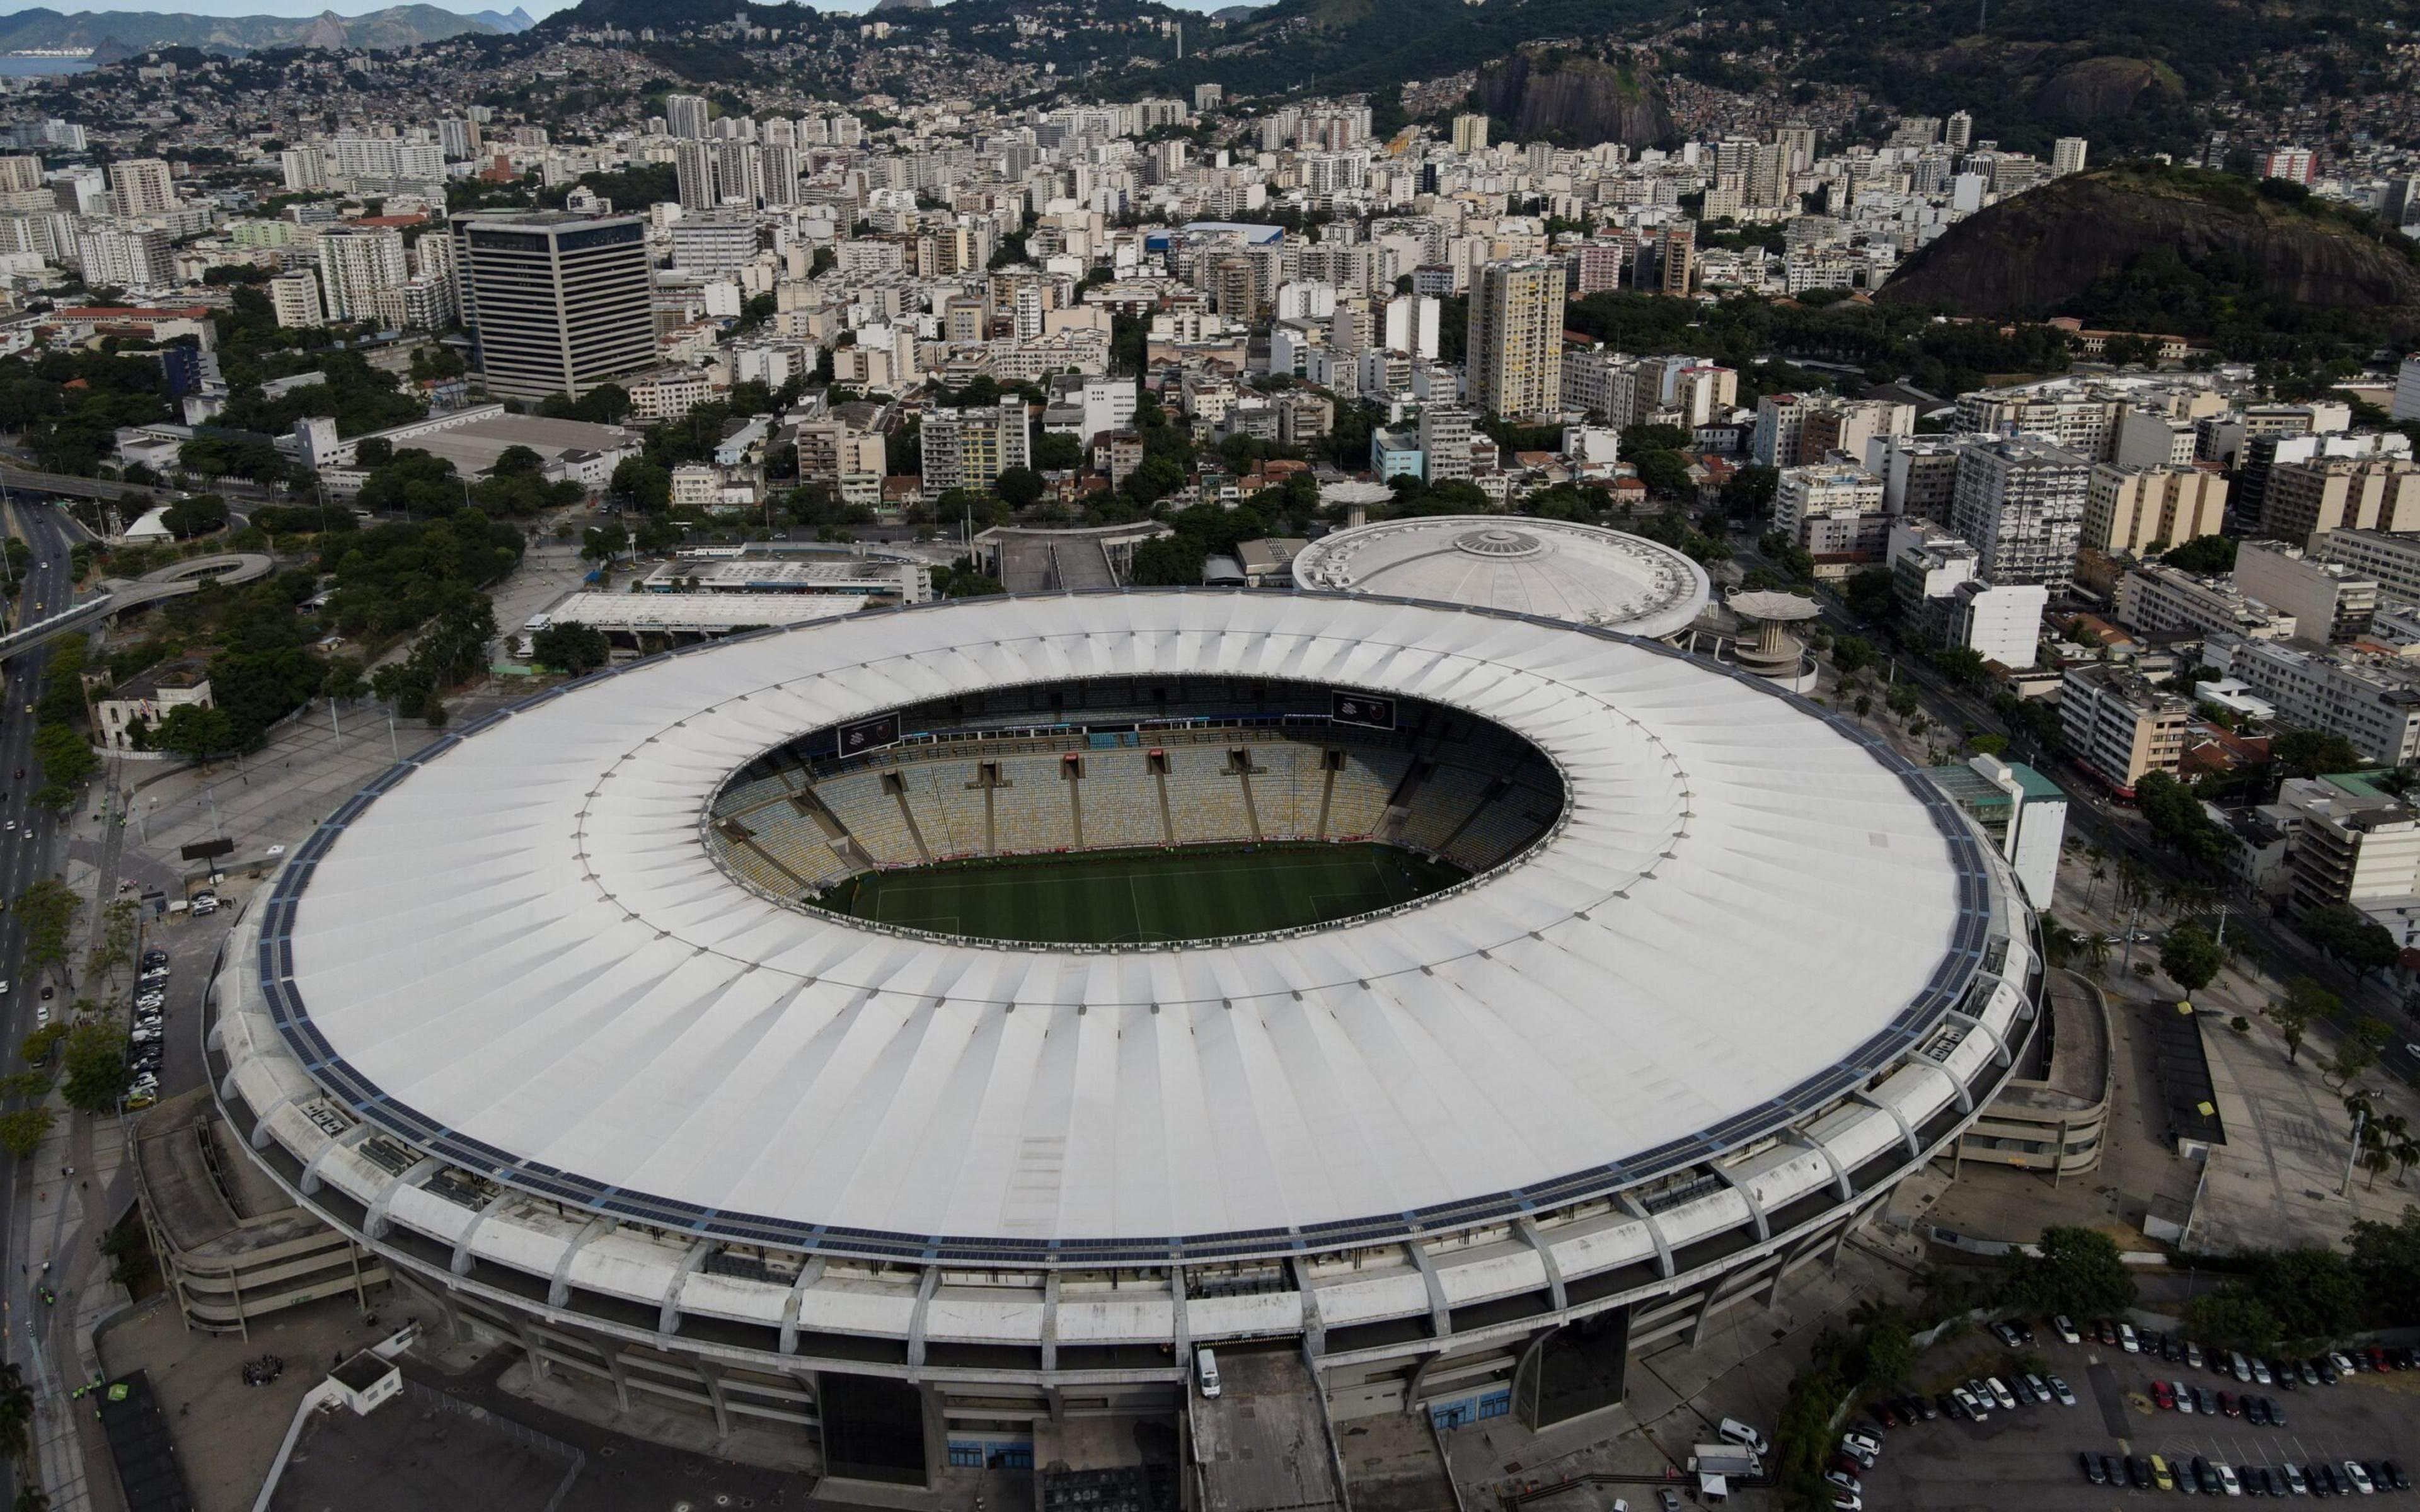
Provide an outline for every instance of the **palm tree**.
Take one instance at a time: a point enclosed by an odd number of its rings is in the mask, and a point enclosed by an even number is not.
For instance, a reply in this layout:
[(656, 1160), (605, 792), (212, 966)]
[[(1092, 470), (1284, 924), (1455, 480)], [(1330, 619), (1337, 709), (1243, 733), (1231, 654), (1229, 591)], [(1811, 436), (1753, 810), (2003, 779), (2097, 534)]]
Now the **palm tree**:
[(2084, 949), (2097, 974), (2105, 971), (2112, 950), (2110, 940), (2106, 935), (2097, 933), (2086, 933), (2084, 937)]

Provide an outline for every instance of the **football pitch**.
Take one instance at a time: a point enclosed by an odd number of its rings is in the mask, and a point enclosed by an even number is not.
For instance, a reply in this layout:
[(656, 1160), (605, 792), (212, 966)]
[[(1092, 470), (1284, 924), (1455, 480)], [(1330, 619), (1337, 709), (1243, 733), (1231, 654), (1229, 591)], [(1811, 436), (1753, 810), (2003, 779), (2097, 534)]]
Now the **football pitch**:
[(822, 907), (885, 925), (1030, 944), (1134, 944), (1198, 939), (1310, 925), (1357, 915), (1433, 893), (1463, 878), (1459, 870), (1388, 845), (1304, 843), (1233, 848), (1131, 851), (954, 862), (904, 871), (863, 874), (826, 895)]

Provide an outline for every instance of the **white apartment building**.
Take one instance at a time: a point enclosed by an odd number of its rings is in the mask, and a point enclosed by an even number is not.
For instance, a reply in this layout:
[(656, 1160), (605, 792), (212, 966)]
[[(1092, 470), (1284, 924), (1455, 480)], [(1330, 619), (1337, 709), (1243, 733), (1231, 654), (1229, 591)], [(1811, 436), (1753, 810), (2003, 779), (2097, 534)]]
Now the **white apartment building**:
[(1470, 411), (1457, 404), (1433, 403), (1422, 407), (1418, 423), (1418, 438), (1426, 479), (1432, 483), (1451, 480), (1467, 480), (1473, 475), (1472, 440), (1473, 424)]
[(929, 499), (956, 487), (977, 492), (989, 489), (1003, 471), (1030, 467), (1027, 410), (1021, 401), (1012, 401), (990, 407), (928, 410), (923, 414), (921, 429), (924, 490)]
[(270, 280), (268, 290), (275, 318), (280, 328), (293, 330), (315, 328), (323, 323), (324, 316), (317, 272), (304, 267), (283, 273)]
[(383, 228), (330, 228), (322, 232), (318, 242), (318, 265), (322, 295), (330, 320), (365, 321), (379, 318), (378, 297), (382, 290), (400, 286), (410, 278), (403, 239), (398, 231)]
[(1851, 563), (1880, 560), (1888, 543), (1889, 518), (1885, 512), (1882, 480), (1843, 459), (1813, 465), (1783, 468), (1777, 480), (1772, 518), (1774, 528), (1814, 557), (1820, 573), (1828, 565), (1844, 577)]
[(2040, 585), (1995, 586), (1975, 575), (1978, 553), (1969, 542), (1921, 517), (1902, 517), (1891, 520), (1886, 550), (1897, 596), (1908, 620), (1931, 643), (1972, 649), (1986, 659), (2019, 671), (2036, 666), (2049, 590)]
[(2390, 417), (2397, 421), (2420, 419), (2420, 353), (2404, 357), (2399, 366), (2397, 384), (2391, 401)]
[(2308, 550), (2311, 559), (2342, 566), (2376, 583), (2380, 594), (2409, 604), (2420, 602), (2420, 535), (2350, 529), (2325, 532), (2312, 537)]
[(2057, 594), (2069, 585), (2079, 543), (2091, 465), (2085, 457), (2031, 435), (1985, 441), (1962, 450), (1959, 456), (1950, 524), (1955, 531), (1978, 548), (1979, 574), (1998, 585), (2042, 584)]

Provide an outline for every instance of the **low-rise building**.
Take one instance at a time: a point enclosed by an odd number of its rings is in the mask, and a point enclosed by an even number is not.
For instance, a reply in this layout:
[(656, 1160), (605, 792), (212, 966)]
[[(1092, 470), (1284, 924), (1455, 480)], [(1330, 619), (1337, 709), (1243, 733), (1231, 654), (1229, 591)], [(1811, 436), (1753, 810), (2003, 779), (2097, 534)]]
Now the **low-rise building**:
[(2253, 641), (2231, 636), (2212, 636), (2204, 642), (2203, 662), (2241, 680), (2256, 695), (2272, 702), (2281, 721), (2296, 727), (2343, 735), (2368, 761), (2398, 766), (2420, 759), (2420, 670), (2402, 658), (2301, 649), (2272, 641)]
[(2141, 634), (2178, 633), (2205, 637), (2214, 631), (2230, 631), (2251, 640), (2283, 640), (2295, 634), (2294, 619), (2252, 601), (2225, 580), (2197, 577), (2175, 568), (2152, 563), (2131, 570), (2118, 583), (2115, 611), (2118, 622)]
[(2085, 769), (2121, 797), (2131, 797), (2135, 784), (2149, 771), (2176, 775), (2191, 714), (2186, 702), (2132, 671), (2103, 663), (2069, 669), (2060, 686), (2062, 735), (2070, 752)]
[(2361, 773), (2286, 779), (2275, 803), (2262, 810), (2274, 818), (2288, 838), (2285, 874), (2288, 905), (2298, 915), (2347, 903), (2366, 912), (2409, 910), (2420, 898), (2420, 814), (2399, 797), (2378, 787)]
[(113, 750), (144, 748), (149, 733), (157, 730), (172, 709), (179, 706), (212, 707), (211, 690), (205, 662), (195, 657), (163, 663), (134, 675), (94, 702), (93, 711), (101, 746)]

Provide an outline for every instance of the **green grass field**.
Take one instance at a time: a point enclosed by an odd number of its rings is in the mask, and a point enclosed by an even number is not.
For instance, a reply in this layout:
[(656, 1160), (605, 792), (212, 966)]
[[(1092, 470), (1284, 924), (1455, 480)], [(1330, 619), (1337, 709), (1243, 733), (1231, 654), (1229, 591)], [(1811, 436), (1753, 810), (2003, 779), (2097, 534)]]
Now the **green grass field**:
[(1306, 842), (1256, 847), (1111, 852), (949, 863), (906, 871), (867, 874), (844, 884), (821, 901), (831, 911), (883, 924), (1022, 943), (1089, 944), (1167, 942), (1246, 933), (1321, 923), (1421, 897), (1462, 880), (1461, 872), (1391, 846)]

